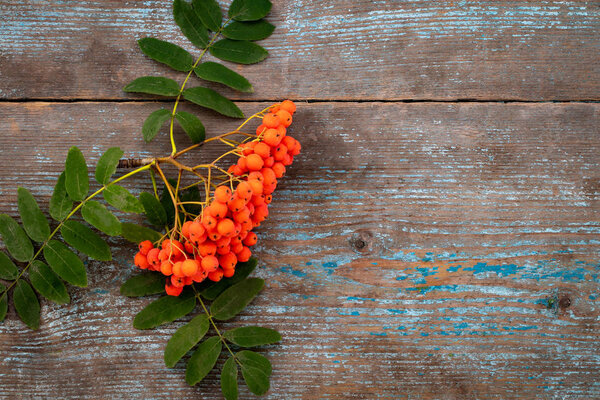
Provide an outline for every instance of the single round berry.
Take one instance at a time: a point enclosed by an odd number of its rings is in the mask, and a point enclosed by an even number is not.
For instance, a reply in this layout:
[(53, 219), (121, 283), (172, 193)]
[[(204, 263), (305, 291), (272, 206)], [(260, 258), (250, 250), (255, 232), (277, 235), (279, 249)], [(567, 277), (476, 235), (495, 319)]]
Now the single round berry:
[(188, 259), (183, 262), (181, 268), (184, 275), (188, 277), (192, 276), (196, 274), (199, 268), (199, 265), (197, 261), (192, 259)]
[(235, 269), (233, 268), (231, 269), (223, 269), (223, 277), (228, 278), (232, 277), (235, 273)]
[(280, 178), (285, 174), (286, 170), (285, 166), (281, 162), (277, 162), (271, 167), (277, 178)]
[(278, 130), (274, 129), (269, 129), (264, 133), (263, 142), (272, 147), (279, 145), (279, 144), (283, 138), (283, 135)]
[(251, 154), (246, 157), (246, 162), (248, 170), (253, 171), (257, 171), (263, 168), (264, 164), (263, 158), (259, 155), (257, 154)]
[(146, 255), (147, 255), (150, 250), (154, 247), (151, 241), (147, 240), (141, 242), (138, 247), (141, 254)]
[(173, 296), (179, 296), (181, 293), (183, 289), (183, 286), (179, 287), (172, 285), (170, 279), (167, 279), (167, 282), (165, 286), (165, 290), (168, 295)]
[(225, 218), (218, 222), (217, 229), (220, 235), (227, 237), (232, 235), (235, 229), (235, 227), (234, 223), (231, 219), (227, 218)]
[(288, 127), (292, 124), (292, 118), (291, 114), (287, 111), (283, 109), (281, 109), (274, 114), (279, 117), (280, 122), (283, 126), (287, 128)]
[(160, 266), (160, 261), (158, 256), (159, 256), (160, 249), (156, 248), (152, 248), (148, 253), (146, 257), (149, 264), (155, 267)]
[(204, 257), (215, 254), (217, 249), (217, 245), (212, 242), (208, 241), (204, 243), (203, 243), (198, 246), (199, 252), (202, 257)]
[(182, 226), (181, 233), (184, 238), (189, 239), (190, 237), (190, 229), (191, 225), (195, 222), (191, 221), (186, 221)]
[(257, 242), (257, 235), (253, 232), (249, 232), (245, 239), (243, 240), (243, 244), (247, 246), (252, 246), (256, 244)]
[(223, 218), (224, 218), (228, 211), (228, 207), (224, 202), (214, 201), (209, 207), (209, 211), (211, 215), (212, 216), (218, 219)]
[(232, 193), (230, 188), (226, 186), (220, 186), (215, 189), (214, 195), (216, 200), (217, 201), (221, 203), (226, 203), (231, 200)]
[(147, 258), (145, 255), (140, 252), (139, 252), (135, 255), (134, 260), (134, 264), (140, 268), (142, 269), (146, 269), (148, 268), (150, 264), (148, 263)]
[(172, 272), (173, 266), (173, 264), (169, 261), (163, 261), (161, 264), (160, 270), (162, 274), (168, 276), (172, 275), (173, 271)]
[(226, 269), (233, 269), (237, 263), (237, 258), (234, 253), (230, 252), (219, 257), (219, 263), (221, 267), (225, 270)]
[(223, 271), (222, 269), (218, 269), (208, 274), (208, 278), (212, 281), (216, 282), (220, 281), (223, 277)]
[(263, 142), (258, 142), (254, 148), (254, 153), (258, 155), (262, 158), (264, 159), (269, 157), (271, 149), (270, 146)]
[(175, 263), (174, 263), (172, 268), (172, 272), (173, 276), (178, 277), (183, 277), (184, 275), (182, 270), (182, 266), (183, 262), (179, 261)]
[(269, 113), (264, 116), (262, 121), (264, 125), (268, 128), (276, 128), (281, 123), (279, 118), (276, 114), (272, 113)]
[(214, 255), (210, 255), (203, 258), (201, 262), (201, 265), (204, 270), (210, 273), (211, 272), (215, 271), (218, 267), (219, 263), (218, 259)]
[(238, 261), (243, 262), (245, 262), (249, 260), (251, 256), (251, 250), (247, 247), (244, 246), (242, 250), (237, 254), (237, 257)]
[(288, 111), (289, 113), (293, 115), (294, 114), (296, 110), (296, 106), (292, 101), (288, 100), (284, 100), (280, 105), (280, 109)]
[(184, 286), (185, 286), (185, 278), (181, 276), (172, 275), (170, 279), (171, 280), (171, 284), (176, 287), (181, 288)]

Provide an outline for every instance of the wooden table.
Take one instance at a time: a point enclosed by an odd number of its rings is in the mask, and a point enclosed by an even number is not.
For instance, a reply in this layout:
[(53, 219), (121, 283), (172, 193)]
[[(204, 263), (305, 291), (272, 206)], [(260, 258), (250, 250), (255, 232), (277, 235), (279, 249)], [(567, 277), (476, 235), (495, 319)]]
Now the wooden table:
[[(256, 275), (267, 279), (266, 289), (242, 315), (223, 326), (258, 324), (280, 329), (284, 340), (263, 350), (275, 366), (268, 398), (578, 399), (600, 398), (600, 103), (600, 4), (596, 1), (483, 1), (461, 2), (336, 0), (276, 0), (269, 18), (278, 28), (264, 44), (271, 56), (261, 64), (239, 68), (257, 90), (248, 96), (225, 90), (249, 114), (285, 97), (299, 103), (291, 133), (303, 142), (303, 152), (278, 189), (268, 222), (260, 226), (257, 253), (261, 266)], [(91, 166), (109, 146), (121, 146), (130, 157), (166, 154), (170, 148), (165, 134), (148, 146), (142, 139), (139, 127), (160, 99), (123, 93), (122, 86), (138, 76), (160, 74), (180, 79), (180, 75), (143, 57), (135, 40), (151, 34), (192, 49), (173, 25), (170, 1), (4, 0), (0, 4), (0, 212), (16, 216), (16, 186), (28, 187), (45, 207), (70, 145), (79, 145)], [(11, 307), (6, 321), (0, 325), (0, 397), (10, 399), (53, 398), (123, 399), (220, 398), (216, 372), (195, 388), (185, 385), (183, 364), (168, 370), (161, 359), (165, 342), (183, 321), (157, 330), (136, 331), (131, 319), (150, 299), (129, 299), (119, 295), (119, 285), (134, 272), (131, 245), (111, 238), (117, 249), (112, 263), (88, 262), (89, 288), (70, 290), (72, 303), (62, 307), (43, 301), (41, 329), (34, 332), (24, 327)], [(200, 115), (212, 136), (236, 125), (196, 106), (183, 107)], [(136, 193), (150, 186), (142, 179), (129, 188)], [(240, 398), (252, 398), (244, 385)]]

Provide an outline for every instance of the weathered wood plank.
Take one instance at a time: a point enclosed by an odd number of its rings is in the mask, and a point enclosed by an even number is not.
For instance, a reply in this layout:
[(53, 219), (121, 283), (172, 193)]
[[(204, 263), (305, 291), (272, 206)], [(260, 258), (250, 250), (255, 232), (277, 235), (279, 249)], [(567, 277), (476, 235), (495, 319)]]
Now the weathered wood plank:
[[(596, 1), (493, 1), (455, 2), (409, 1), (375, 2), (368, 0), (293, 1), (275, 2), (270, 19), (277, 27), (275, 34), (263, 43), (272, 55), (265, 63), (237, 68), (255, 84), (256, 92), (252, 95), (223, 91), (237, 99), (279, 99), (283, 94), (298, 99), (455, 99), (600, 100), (600, 9)], [(170, 1), (152, 0), (143, 2), (103, 1), (8, 1), (0, 3), (1, 36), (0, 75), (3, 81), (0, 96), (5, 99), (38, 98), (120, 99), (141, 97), (120, 92), (125, 83), (145, 74), (164, 74), (182, 80), (181, 74), (176, 74), (144, 57), (136, 46), (136, 39), (150, 35), (173, 41), (191, 50), (173, 22)]]
[[(463, 104), (301, 103), (291, 133), (303, 142), (303, 152), (277, 190), (269, 221), (260, 228), (257, 252), (262, 266), (257, 275), (267, 278), (267, 288), (243, 315), (224, 325), (259, 324), (282, 330), (284, 341), (264, 350), (275, 366), (269, 398), (599, 398), (600, 352), (598, 322), (600, 315), (600, 160), (600, 104)], [(163, 366), (161, 351), (175, 327), (141, 332), (130, 327), (133, 315), (149, 301), (126, 299), (118, 294), (118, 285), (134, 272), (129, 263), (134, 250), (121, 242), (113, 263), (89, 262), (90, 288), (71, 290), (73, 303), (63, 307), (44, 304), (41, 331), (31, 333), (12, 313), (0, 327), (0, 385), (5, 398), (219, 398), (217, 373), (195, 389), (184, 385), (182, 364), (170, 371)], [(25, 185), (46, 204), (69, 146), (78, 144), (91, 162), (107, 147), (119, 144), (129, 155), (161, 155), (170, 149), (165, 136), (146, 146), (138, 132), (142, 119), (158, 105), (151, 103), (82, 103), (54, 104), (33, 102), (24, 104), (0, 104), (0, 211), (16, 215), (14, 186)], [(236, 123), (202, 114), (211, 135), (217, 122), (224, 131)], [(259, 110), (264, 104), (245, 103), (244, 112)], [(148, 181), (133, 184), (134, 191), (148, 188)]]

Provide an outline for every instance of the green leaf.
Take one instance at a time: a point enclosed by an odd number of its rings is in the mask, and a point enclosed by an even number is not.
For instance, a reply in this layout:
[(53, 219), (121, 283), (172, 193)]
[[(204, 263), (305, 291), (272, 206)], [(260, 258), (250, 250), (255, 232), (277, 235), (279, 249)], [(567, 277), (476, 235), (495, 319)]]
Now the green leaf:
[[(180, 201), (185, 202), (202, 202), (202, 196), (198, 187), (199, 186), (193, 186), (185, 190), (180, 191), (179, 197)], [(196, 214), (200, 214), (201, 210), (201, 206), (197, 204), (186, 204), (182, 207), (189, 213)]]
[(12, 256), (12, 257), (18, 261), (25, 262), (32, 259), (34, 252), (32, 243), (21, 226), (12, 218), (5, 214), (0, 214), (0, 234), (8, 251)]
[(178, 361), (202, 339), (208, 330), (209, 326), (209, 321), (206, 315), (202, 314), (194, 318), (188, 323), (177, 330), (167, 344), (164, 353), (164, 360), (167, 367), (173, 368)]
[(40, 209), (33, 195), (26, 188), (18, 187), (18, 207), (25, 230), (31, 239), (38, 242), (42, 242), (46, 240), (50, 234), (50, 227), (46, 218)]
[(151, 113), (146, 119), (144, 123), (142, 128), (142, 132), (144, 140), (148, 143), (153, 140), (158, 133), (163, 124), (171, 118), (171, 112), (165, 109), (160, 109)]
[(121, 234), (121, 222), (102, 204), (93, 200), (88, 200), (81, 209), (81, 214), (85, 221), (110, 236), (116, 236)]
[(205, 26), (210, 30), (214, 32), (218, 31), (221, 25), (222, 19), (222, 15), (220, 7), (216, 0), (193, 0), (192, 2), (193, 8), (201, 22)]
[(238, 385), (237, 381), (238, 373), (237, 365), (233, 357), (229, 357), (225, 363), (222, 369), (221, 376), (221, 387), (223, 395), (226, 400), (237, 400), (238, 396)]
[(212, 62), (204, 62), (196, 67), (193, 72), (200, 78), (209, 81), (221, 83), (234, 89), (244, 92), (253, 92), (253, 87), (246, 78), (226, 67), (218, 63)]
[(57, 276), (49, 266), (39, 260), (35, 260), (29, 269), (29, 277), (32, 285), (42, 296), (58, 304), (64, 304), (69, 303), (70, 299), (69, 295), (65, 286), (61, 279)]
[(238, 21), (251, 21), (258, 20), (266, 16), (270, 12), (272, 5), (271, 1), (267, 0), (234, 0), (229, 7), (228, 13), (229, 17)]
[(192, 291), (185, 289), (179, 297), (167, 295), (152, 302), (136, 315), (133, 322), (133, 326), (137, 329), (149, 329), (154, 328), (163, 324), (171, 322), (188, 314), (195, 308), (196, 300)]
[(186, 72), (191, 70), (194, 62), (193, 58), (189, 52), (177, 45), (157, 39), (148, 37), (138, 40), (138, 44), (143, 53), (154, 60), (167, 65), (176, 70)]
[(257, 63), (267, 58), (268, 54), (267, 50), (260, 46), (250, 41), (236, 41), (228, 39), (222, 39), (211, 46), (209, 50), (212, 55), (222, 60), (229, 61), (241, 64), (252, 64)]
[(120, 210), (125, 212), (140, 213), (144, 211), (144, 209), (142, 205), (135, 196), (130, 193), (127, 189), (119, 185), (113, 184), (114, 185), (107, 186), (103, 193), (104, 198), (107, 203)]
[(176, 81), (168, 78), (151, 76), (144, 76), (136, 79), (124, 87), (123, 91), (127, 92), (151, 94), (157, 95), (174, 97), (179, 94), (179, 86)]
[(202, 142), (205, 138), (205, 128), (200, 120), (194, 115), (190, 113), (184, 111), (180, 111), (176, 113), (175, 117), (183, 129), (190, 138), (193, 143), (197, 143)]
[(208, 300), (214, 300), (226, 289), (242, 281), (249, 276), (252, 271), (257, 267), (257, 258), (251, 258), (248, 262), (239, 262), (236, 266), (235, 274), (229, 278), (225, 278), (200, 292), (201, 296)]
[(116, 171), (119, 160), (123, 156), (124, 152), (118, 147), (111, 147), (102, 155), (97, 164), (95, 172), (95, 178), (98, 183), (105, 185), (109, 183), (111, 177)]
[(87, 276), (85, 267), (81, 259), (66, 246), (63, 243), (56, 240), (50, 240), (43, 250), (44, 257), (52, 269), (56, 273), (64, 280), (73, 285), (81, 287), (87, 287)]
[(49, 210), (51, 217), (58, 221), (63, 221), (71, 211), (73, 207), (73, 201), (69, 197), (66, 191), (65, 183), (66, 179), (66, 175), (64, 170), (59, 177), (55, 186), (54, 191), (49, 203)]
[(235, 21), (225, 27), (222, 33), (224, 37), (235, 40), (246, 40), (253, 41), (265, 39), (273, 33), (275, 26), (264, 20), (258, 20), (260, 21), (248, 22), (241, 22)]
[(73, 146), (69, 150), (65, 164), (65, 184), (66, 190), (70, 198), (75, 201), (83, 201), (85, 198), (89, 190), (89, 185), (88, 170), (85, 159), (81, 151), (77, 147)]
[(121, 286), (120, 291), (121, 294), (128, 297), (139, 297), (162, 293), (165, 291), (165, 276), (160, 273), (150, 272), (142, 272), (141, 274), (131, 277)]
[(238, 118), (243, 118), (244, 116), (243, 112), (232, 102), (216, 92), (214, 90), (202, 87), (195, 87), (184, 90), (183, 94), (186, 99), (200, 106), (211, 109), (229, 117)]
[(19, 273), (18, 269), (11, 259), (3, 252), (0, 252), (0, 279), (8, 280), (12, 280), (16, 279)]
[(232, 286), (219, 295), (214, 301), (211, 306), (211, 312), (214, 318), (222, 321), (227, 320), (232, 318), (244, 309), (260, 291), (264, 285), (264, 280), (259, 278), (249, 278)]
[(121, 223), (121, 236), (130, 241), (137, 244), (143, 241), (148, 240), (155, 242), (161, 239), (161, 234), (149, 228), (139, 225), (132, 223)]
[(271, 364), (267, 358), (255, 352), (247, 350), (244, 350), (236, 353), (236, 357), (241, 365), (242, 375), (247, 385), (251, 392), (257, 395), (262, 395), (268, 391), (270, 385), (269, 378), (272, 372)]
[(158, 199), (153, 195), (147, 192), (141, 192), (139, 198), (140, 202), (144, 209), (145, 214), (150, 222), (152, 224), (156, 226), (164, 226), (167, 222), (167, 216), (165, 210)]
[(34, 292), (28, 283), (24, 280), (20, 278), (16, 283), (13, 293), (13, 302), (16, 310), (19, 316), (24, 323), (33, 330), (37, 330), (39, 328), (40, 320), (40, 307), (39, 302)]
[(186, 370), (186, 382), (191, 386), (192, 386), (200, 382), (212, 369), (215, 365), (222, 348), (222, 344), (219, 337), (217, 336), (208, 339), (199, 345), (197, 349), (189, 360)]
[(209, 42), (208, 33), (197, 14), (192, 8), (191, 4), (186, 2), (185, 0), (174, 0), (173, 5), (173, 14), (175, 21), (185, 36), (197, 47), (201, 49), (205, 48)]
[(90, 258), (101, 261), (110, 261), (112, 258), (110, 249), (106, 242), (101, 237), (86, 226), (76, 221), (69, 220), (65, 222), (61, 228), (61, 234), (67, 243), (83, 253), (88, 255)]
[(223, 335), (229, 341), (241, 347), (253, 347), (275, 343), (281, 341), (281, 335), (275, 330), (268, 328), (253, 326), (247, 326), (233, 329), (225, 332)]
[(8, 307), (8, 294), (4, 292), (6, 288), (1, 282), (0, 284), (0, 322), (2, 322), (5, 318), (7, 313)]

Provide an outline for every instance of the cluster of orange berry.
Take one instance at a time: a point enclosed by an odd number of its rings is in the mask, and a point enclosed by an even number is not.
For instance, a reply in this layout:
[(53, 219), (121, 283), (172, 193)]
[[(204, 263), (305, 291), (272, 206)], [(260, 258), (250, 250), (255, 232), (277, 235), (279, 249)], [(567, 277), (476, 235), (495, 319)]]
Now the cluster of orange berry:
[(239, 145), (239, 160), (227, 170), (239, 181), (233, 192), (228, 185), (218, 186), (214, 192), (214, 197), (195, 220), (185, 222), (182, 226), (179, 241), (170, 239), (163, 240), (159, 247), (154, 247), (152, 242), (146, 241), (139, 244), (139, 250), (134, 259), (135, 265), (143, 269), (159, 271), (168, 277), (165, 288), (168, 295), (178, 296), (182, 291), (184, 286), (197, 282), (201, 282), (207, 278), (215, 282), (234, 275), (237, 261), (245, 262), (251, 258), (250, 247), (257, 243), (257, 236), (252, 230), (268, 217), (268, 205), (272, 200), (272, 194), (276, 187), (278, 178), (283, 176), (287, 166), (293, 162), (293, 157), (301, 152), (301, 144), (295, 139), (286, 135), (286, 128), (290, 126), (296, 107), (293, 102), (286, 100), (270, 108), (268, 113), (262, 118), (262, 123), (257, 129), (257, 139)]

